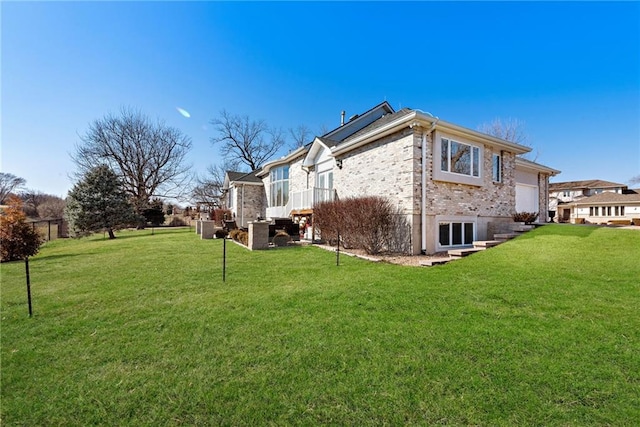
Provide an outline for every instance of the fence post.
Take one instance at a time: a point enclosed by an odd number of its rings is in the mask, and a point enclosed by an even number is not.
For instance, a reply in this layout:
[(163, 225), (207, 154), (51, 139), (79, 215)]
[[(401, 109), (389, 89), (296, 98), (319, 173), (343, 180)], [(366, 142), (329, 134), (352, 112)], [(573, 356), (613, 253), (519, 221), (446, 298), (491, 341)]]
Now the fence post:
[(224, 237), (223, 240), (223, 282), (227, 281), (226, 280), (226, 237)]
[(27, 286), (28, 305), (29, 313), (29, 317), (32, 317), (32, 306), (31, 295), (30, 282), (29, 265), (29, 261), (28, 257), (25, 257), (26, 282)]
[(336, 266), (339, 266), (340, 247), (340, 232), (338, 229), (337, 234), (337, 241), (336, 260)]

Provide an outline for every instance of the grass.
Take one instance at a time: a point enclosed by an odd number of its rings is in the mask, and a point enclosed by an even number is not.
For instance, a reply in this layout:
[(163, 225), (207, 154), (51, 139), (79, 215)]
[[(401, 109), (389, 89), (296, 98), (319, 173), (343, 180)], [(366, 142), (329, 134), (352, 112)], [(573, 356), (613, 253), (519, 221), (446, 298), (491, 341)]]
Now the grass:
[(639, 231), (592, 227), (548, 225), (495, 248), (444, 266), (429, 268), (404, 267), (344, 257), (336, 268), (334, 254), (311, 247), (252, 252), (228, 243), (227, 282), (222, 282), (221, 240), (200, 240), (185, 228), (121, 233), (113, 242), (98, 236), (81, 240), (57, 240), (46, 243), (40, 254), (30, 260), (35, 317), (28, 318), (23, 262), (1, 265), (1, 421), (3, 425), (365, 425), (635, 425), (640, 418), (640, 239)]

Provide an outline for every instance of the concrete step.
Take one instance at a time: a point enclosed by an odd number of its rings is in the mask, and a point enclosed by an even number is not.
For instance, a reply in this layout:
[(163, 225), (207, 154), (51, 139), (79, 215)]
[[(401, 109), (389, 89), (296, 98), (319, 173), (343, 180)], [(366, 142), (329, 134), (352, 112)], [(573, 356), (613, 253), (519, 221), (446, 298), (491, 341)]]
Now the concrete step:
[(524, 224), (512, 224), (510, 228), (514, 232), (525, 232), (533, 230), (535, 227), (534, 225)]
[(424, 261), (421, 261), (419, 264), (422, 266), (427, 266), (429, 267), (437, 265), (442, 265), (447, 263), (451, 261), (452, 260), (449, 256), (449, 258), (436, 258)]
[(494, 234), (494, 240), (503, 241), (503, 242), (510, 239), (514, 238), (520, 235), (520, 233), (501, 233), (499, 234)]
[(485, 248), (464, 248), (462, 249), (453, 249), (448, 251), (449, 256), (453, 259), (456, 259), (464, 257), (472, 254), (477, 252), (485, 250)]
[(474, 241), (472, 245), (476, 248), (488, 248), (496, 246), (504, 242), (500, 240), (490, 240), (488, 241)]

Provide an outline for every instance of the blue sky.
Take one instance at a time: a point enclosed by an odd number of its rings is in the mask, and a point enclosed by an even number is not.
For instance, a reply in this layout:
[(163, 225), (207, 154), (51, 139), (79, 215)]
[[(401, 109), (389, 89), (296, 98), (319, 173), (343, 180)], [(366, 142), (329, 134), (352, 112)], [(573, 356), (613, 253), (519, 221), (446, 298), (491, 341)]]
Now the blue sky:
[[(496, 118), (522, 120), (540, 163), (563, 171), (554, 181), (601, 179), (624, 183), (640, 172), (640, 2), (551, 2), (404, 2), (276, 2), (242, 3), (206, 2), (13, 2), (1, 2), (1, 170), (26, 178), (28, 188), (62, 196), (71, 188), (74, 166), (69, 156), (90, 122), (128, 105), (181, 130), (193, 140), (189, 159), (194, 171), (204, 173), (208, 165), (220, 162), (217, 148), (208, 141), (215, 134), (209, 123), (222, 109), (265, 121), (284, 130), (303, 124), (315, 131), (338, 126), (342, 109), (349, 115), (360, 113), (386, 99), (394, 108), (411, 107), (431, 112), (441, 119), (474, 129)], [(177, 106), (190, 112), (190, 119), (178, 114)]]

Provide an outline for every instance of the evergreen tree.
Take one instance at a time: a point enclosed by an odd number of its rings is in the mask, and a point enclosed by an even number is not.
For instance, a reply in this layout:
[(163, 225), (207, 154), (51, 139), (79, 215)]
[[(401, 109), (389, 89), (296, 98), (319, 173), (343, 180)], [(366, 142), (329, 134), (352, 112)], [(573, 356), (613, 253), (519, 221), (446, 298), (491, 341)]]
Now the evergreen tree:
[(22, 208), (22, 200), (18, 197), (10, 194), (7, 198), (7, 207), (0, 212), (0, 243), (1, 261), (11, 261), (20, 260), (38, 253), (43, 238), (26, 222), (26, 215)]
[(136, 222), (136, 216), (126, 194), (123, 190), (121, 182), (118, 177), (108, 166), (102, 165), (91, 169), (86, 173), (81, 181), (77, 183), (69, 193), (65, 214), (68, 221), (70, 231), (76, 236), (84, 236), (96, 231), (107, 230), (110, 239), (115, 239), (114, 230)]
[(155, 227), (159, 226), (163, 224), (165, 220), (165, 215), (163, 209), (163, 204), (162, 200), (158, 198), (154, 198), (151, 202), (149, 207), (143, 211), (143, 215), (147, 223), (148, 223)]

